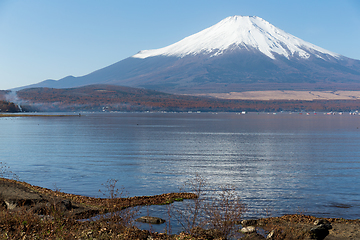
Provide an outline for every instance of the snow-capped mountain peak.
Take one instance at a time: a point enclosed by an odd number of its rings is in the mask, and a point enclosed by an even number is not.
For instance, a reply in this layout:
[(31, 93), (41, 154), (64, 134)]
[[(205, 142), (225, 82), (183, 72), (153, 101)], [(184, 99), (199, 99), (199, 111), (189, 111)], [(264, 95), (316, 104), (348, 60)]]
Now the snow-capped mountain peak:
[(212, 56), (220, 55), (226, 50), (230, 48), (250, 49), (251, 48), (258, 50), (270, 58), (275, 59), (274, 53), (285, 56), (288, 59), (293, 56), (297, 56), (301, 58), (309, 58), (312, 53), (317, 57), (322, 58), (319, 54), (327, 54), (337, 58), (341, 55), (329, 51), (300, 39), (278, 28), (259, 17), (253, 16), (231, 16), (204, 30), (185, 38), (180, 41), (166, 47), (158, 49), (140, 51), (140, 52), (131, 57), (143, 59), (150, 57), (163, 55), (168, 56), (184, 57), (188, 55), (194, 55), (202, 53), (208, 54)]
[(208, 28), (166, 47), (152, 50), (146, 50), (101, 69), (80, 77), (69, 77), (56, 81), (45, 81), (30, 87), (40, 87), (67, 88), (92, 84), (109, 84), (125, 86), (146, 88), (165, 92), (181, 94), (233, 92), (272, 90), (307, 90), (311, 91), (321, 89), (325, 91), (360, 89), (360, 61), (336, 54), (302, 40), (277, 28), (268, 22), (258, 17), (240, 16), (231, 16)]

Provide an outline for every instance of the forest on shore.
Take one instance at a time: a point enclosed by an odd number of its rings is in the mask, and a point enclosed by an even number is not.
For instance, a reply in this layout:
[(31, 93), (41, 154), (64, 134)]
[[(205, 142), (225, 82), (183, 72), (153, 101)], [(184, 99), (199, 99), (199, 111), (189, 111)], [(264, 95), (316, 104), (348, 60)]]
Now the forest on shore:
[[(140, 111), (166, 111), (173, 112), (190, 111), (213, 112), (278, 112), (282, 111), (303, 112), (353, 112), (360, 109), (360, 100), (257, 100), (240, 100), (222, 99), (207, 97), (198, 97), (187, 95), (180, 95), (170, 94), (152, 90), (109, 85), (91, 85), (83, 87), (63, 89), (45, 88), (31, 88), (18, 91), (14, 94), (9, 91), (0, 91), (0, 112), (34, 111), (43, 112), (68, 111), (125, 111), (129, 112)], [(5, 96), (10, 93), (15, 96), (15, 103), (6, 100)]]
[(19, 112), (22, 110), (20, 110), (19, 106), (12, 102), (1, 100), (0, 101), (0, 112), (4, 112), (11, 113)]

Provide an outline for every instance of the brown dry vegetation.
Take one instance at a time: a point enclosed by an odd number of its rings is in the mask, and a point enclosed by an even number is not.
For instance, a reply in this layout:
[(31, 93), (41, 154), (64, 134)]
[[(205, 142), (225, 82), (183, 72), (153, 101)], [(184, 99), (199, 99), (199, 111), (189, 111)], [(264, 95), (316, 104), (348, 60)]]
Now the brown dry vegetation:
[(197, 94), (195, 96), (209, 96), (222, 99), (227, 99), (250, 100), (261, 100), (265, 101), (270, 100), (304, 100), (308, 101), (319, 100), (360, 100), (360, 91), (300, 91), (280, 90), (276, 90), (268, 91), (249, 91), (241, 92), (219, 93)]
[(300, 214), (295, 214), (293, 215), (286, 215), (279, 217), (274, 217), (261, 219), (257, 222), (257, 226), (267, 230), (268, 231), (275, 230), (275, 235), (274, 239), (284, 240), (301, 239), (311, 239), (311, 235), (309, 234), (309, 230), (314, 227), (315, 220), (322, 219), (328, 221), (333, 228), (329, 230), (329, 234), (324, 240), (355, 240), (360, 239), (360, 219), (354, 220), (343, 219), (337, 218), (318, 218), (311, 216)]
[[(0, 198), (3, 202), (0, 205), (0, 239), (96, 239), (147, 239), (147, 237), (155, 234), (148, 231), (139, 230), (132, 226), (133, 217), (136, 211), (132, 211), (131, 207), (143, 205), (166, 204), (170, 204), (176, 199), (192, 198), (197, 197), (193, 194), (189, 193), (173, 193), (151, 196), (124, 198), (95, 198), (65, 193), (35, 186), (26, 183), (8, 179), (0, 178)], [(21, 199), (21, 194), (28, 193), (40, 194), (41, 199), (34, 201), (26, 201), (26, 199), (20, 204), (21, 201), (17, 201), (18, 207), (10, 209), (6, 205), (2, 195), (9, 190)], [(108, 212), (114, 213), (109, 215), (101, 215), (97, 220), (91, 221), (79, 221), (76, 219), (83, 219)], [(64, 199), (71, 200), (71, 208), (65, 209), (60, 204)], [(124, 216), (123, 209), (128, 210)]]
[[(4, 203), (0, 205), (0, 239), (175, 239), (179, 240), (188, 239), (229, 239), (233, 237), (244, 239), (265, 239), (263, 235), (257, 233), (241, 235), (234, 234), (240, 227), (239, 223), (246, 208), (235, 194), (232, 188), (222, 188), (216, 201), (208, 201), (211, 197), (203, 198), (206, 184), (202, 178), (197, 176), (194, 180), (188, 181), (189, 187), (183, 190), (192, 190), (193, 193), (183, 192), (141, 197), (121, 198), (122, 192), (115, 188), (116, 181), (109, 180), (106, 185), (108, 191), (104, 193), (109, 198), (95, 198), (65, 193), (31, 185), (27, 183), (8, 179), (0, 178), (0, 202), (4, 200), (4, 195), (9, 189), (16, 195), (21, 195), (22, 192), (37, 194), (42, 198), (37, 202), (24, 202), (15, 208), (9, 209)], [(172, 214), (180, 213), (180, 218), (185, 217), (185, 232), (177, 235), (141, 230), (132, 225), (137, 210), (131, 207), (142, 205), (167, 204), (181, 198), (192, 198), (194, 202), (184, 208), (186, 212), (172, 211)], [(252, 225), (266, 233), (274, 231), (273, 239), (314, 239), (309, 231), (314, 225), (315, 217), (298, 214), (259, 219)], [(333, 226), (325, 240), (331, 240), (360, 239), (360, 220), (330, 219), (326, 219)], [(112, 214), (102, 215), (91, 221), (80, 221), (76, 220), (107, 212)], [(70, 208), (64, 208), (61, 204), (65, 199), (72, 203)], [(9, 173), (8, 169), (1, 169), (0, 174)], [(204, 219), (203, 213), (212, 216)], [(42, 212), (37, 211), (42, 208)], [(118, 211), (122, 209), (127, 211)]]

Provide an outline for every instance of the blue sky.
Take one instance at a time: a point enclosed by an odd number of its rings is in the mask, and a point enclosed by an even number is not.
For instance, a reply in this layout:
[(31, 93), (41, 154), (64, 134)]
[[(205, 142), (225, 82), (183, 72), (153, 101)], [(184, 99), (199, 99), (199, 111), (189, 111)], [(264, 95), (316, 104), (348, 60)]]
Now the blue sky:
[(35, 83), (48, 79), (57, 80), (69, 75), (81, 76), (131, 56), (141, 50), (159, 48), (169, 45), (215, 24), (228, 16), (237, 15), (244, 15), (259, 16), (279, 28), (304, 40), (331, 51), (356, 59), (360, 59), (360, 0), (354, 0), (227, 0), (183, 0), (179, 1), (163, 0), (135, 0), (129, 1), (117, 0), (0, 0), (0, 89), (8, 89)]

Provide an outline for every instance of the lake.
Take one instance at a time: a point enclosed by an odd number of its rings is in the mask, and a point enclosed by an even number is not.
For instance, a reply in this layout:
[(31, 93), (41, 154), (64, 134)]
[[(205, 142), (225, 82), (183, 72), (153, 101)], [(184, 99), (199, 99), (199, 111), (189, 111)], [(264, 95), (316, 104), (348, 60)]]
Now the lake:
[(0, 161), (4, 163), (22, 180), (34, 185), (76, 194), (98, 197), (102, 196), (99, 190), (106, 191), (104, 185), (108, 179), (117, 179), (119, 189), (122, 185), (130, 196), (159, 194), (178, 191), (185, 181), (193, 177), (198, 173), (206, 179), (210, 187), (230, 184), (234, 185), (247, 207), (249, 217), (263, 216), (265, 212), (275, 216), (290, 213), (303, 213), (323, 217), (360, 218), (360, 116), (346, 114), (340, 115), (285, 113), (272, 114), (260, 113), (251, 113), (243, 115), (232, 113), (82, 113), (81, 117), (8, 117), (0, 118), (0, 152)]

